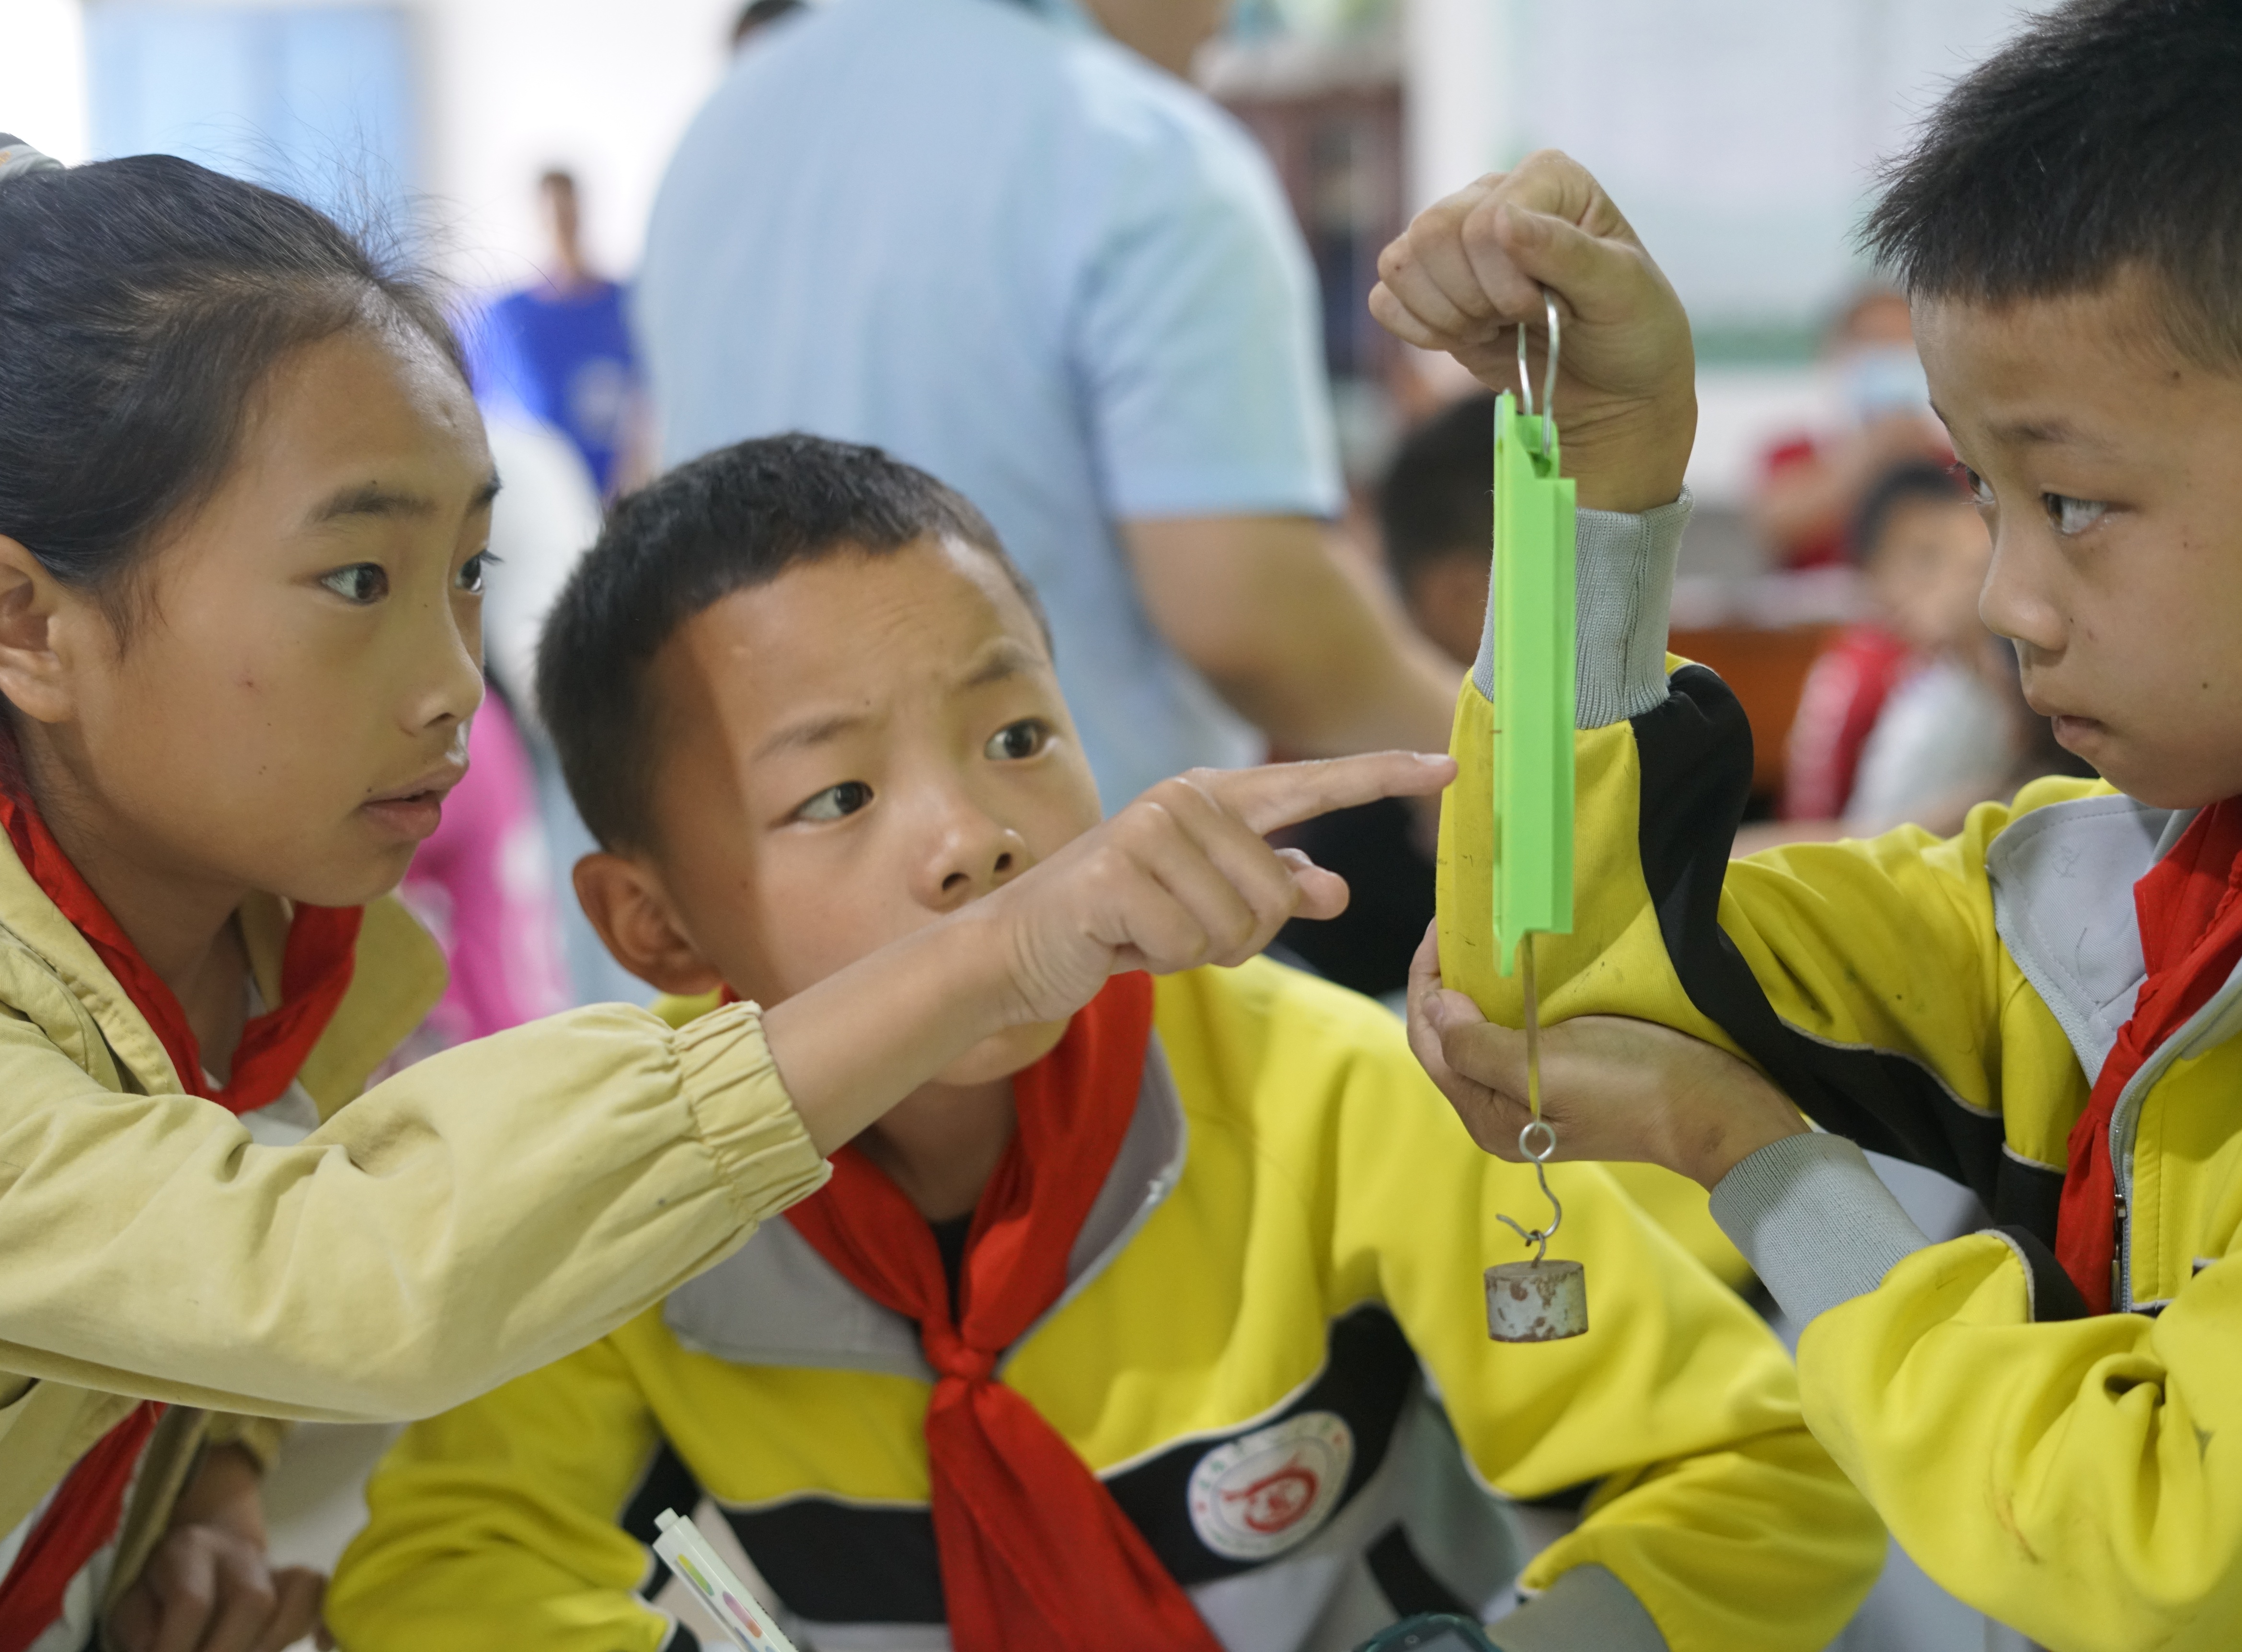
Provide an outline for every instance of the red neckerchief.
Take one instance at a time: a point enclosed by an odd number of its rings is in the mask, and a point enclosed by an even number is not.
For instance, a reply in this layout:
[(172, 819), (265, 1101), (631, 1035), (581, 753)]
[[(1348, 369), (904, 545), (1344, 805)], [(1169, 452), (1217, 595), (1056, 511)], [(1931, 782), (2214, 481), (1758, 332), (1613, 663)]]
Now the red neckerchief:
[[(282, 1004), (245, 1024), (227, 1085), (214, 1089), (205, 1077), (196, 1038), (176, 995), (151, 968), (54, 838), (35, 806), (10, 784), (12, 752), (0, 749), (0, 821), (26, 871), (84, 937), (155, 1031), (185, 1091), (215, 1101), (238, 1115), (267, 1105), (289, 1088), (351, 984), (362, 909), (296, 908), (284, 954)], [(135, 1467), (165, 1407), (145, 1400), (111, 1429), (70, 1470), (0, 1585), (0, 1652), (21, 1652), (56, 1621), (69, 1582), (116, 1533)], [(4, 715), (0, 711), (0, 744), (9, 745)]]
[(1018, 1127), (974, 1212), (955, 1313), (932, 1229), (894, 1183), (854, 1147), (836, 1153), (829, 1186), (786, 1212), (797, 1231), (861, 1293), (916, 1321), (937, 1379), (923, 1426), (931, 1481), (931, 1509), (951, 1642), (963, 1652), (1219, 1652), (1219, 1643), (1105, 1487), (1034, 1407), (993, 1374), (999, 1358), (1064, 1293), (1072, 1245), (1111, 1170), (1133, 1117), (1152, 1024), (1153, 985), (1145, 974), (1117, 976), (1073, 1021), (1054, 1051), (1013, 1079)]
[(122, 1514), (124, 1496), (141, 1454), (165, 1407), (144, 1400), (84, 1454), (57, 1489), (45, 1514), (26, 1541), (0, 1586), (0, 1652), (23, 1652), (61, 1616), (64, 1594), (71, 1580), (116, 1533)]
[(2094, 1313), (2111, 1312), (2116, 1240), (2115, 1182), (2109, 1137), (2118, 1094), (2159, 1045), (2207, 1003), (2242, 962), (2242, 798), (2229, 798), (2203, 809), (2169, 852), (2135, 884), (2135, 901), (2146, 974), (2133, 1010), (2095, 1082), (2087, 1107), (2069, 1136), (2067, 1171), (2059, 1208), (2056, 1254)]
[(282, 1003), (245, 1024), (226, 1085), (213, 1089), (205, 1077), (195, 1035), (174, 992), (152, 970), (67, 856), (30, 800), (0, 785), (0, 819), (28, 873), (90, 945), (155, 1031), (185, 1091), (215, 1101), (238, 1115), (266, 1106), (288, 1089), (332, 1018), (351, 982), (363, 909), (298, 905), (290, 927), (282, 964)]

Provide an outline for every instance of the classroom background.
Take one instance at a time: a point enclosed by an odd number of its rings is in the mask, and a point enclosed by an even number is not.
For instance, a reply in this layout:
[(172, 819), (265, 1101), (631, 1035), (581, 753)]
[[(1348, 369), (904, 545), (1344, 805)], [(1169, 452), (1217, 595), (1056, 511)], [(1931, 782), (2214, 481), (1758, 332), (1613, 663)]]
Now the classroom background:
[[(2060, 761), (2014, 696), (2012, 659), (1973, 619), (1984, 532), (1941, 480), (1945, 455), (1908, 344), (1904, 308), (1876, 289), (1849, 238), (1874, 188), (1874, 168), (1940, 90), (2015, 24), (2009, 0), (1237, 0), (1191, 73), (1268, 151), (1319, 280), (1322, 350), (1350, 500), (1343, 523), (1355, 553), (1387, 568), (1414, 620), (1453, 655), (1476, 646), (1479, 598), (1436, 575), (1468, 543), (1418, 542), (1380, 493), (1395, 469), (1441, 483), (1443, 417), (1470, 453), (1474, 386), (1453, 365), (1401, 346), (1364, 309), (1379, 251), (1422, 205), (1543, 144), (1566, 148), (1605, 181), (1676, 286), (1695, 325), (1701, 415), (1689, 485), (1697, 500), (1675, 598), (1675, 648), (1721, 670), (1751, 715), (1757, 756), (1749, 844), (1914, 821), (1950, 829), (1964, 808)], [(359, 222), (378, 218), (453, 284), (508, 487), (497, 528), (511, 572), (489, 614), (491, 671), (505, 696), (475, 729), (480, 793), (430, 845), (407, 893), (453, 952), (455, 985), (409, 1057), (581, 1000), (641, 994), (601, 955), (567, 895), (566, 864), (585, 845), (522, 693), (540, 604), (596, 528), (601, 501), (650, 473), (661, 439), (637, 379), (628, 299), (658, 183), (685, 125), (722, 76), (797, 0), (640, 0), (628, 9), (576, 0), (223, 4), (148, 0), (0, 0), (0, 123), (66, 162), (162, 150), (292, 190)], [(359, 1520), (358, 1485), (386, 1431), (305, 1428), (272, 1487), (279, 1558), (327, 1565)], [(1883, 1585), (1840, 1648), (1937, 1652), (1990, 1645), (1984, 1622), (1940, 1595), (1896, 1554)], [(1305, 961), (1374, 993), (1399, 982), (1392, 946), (1369, 923)], [(1969, 1223), (1952, 1191), (1923, 1179), (1903, 1189), (1933, 1235)], [(1401, 936), (1421, 931), (1430, 872), (1371, 903)]]

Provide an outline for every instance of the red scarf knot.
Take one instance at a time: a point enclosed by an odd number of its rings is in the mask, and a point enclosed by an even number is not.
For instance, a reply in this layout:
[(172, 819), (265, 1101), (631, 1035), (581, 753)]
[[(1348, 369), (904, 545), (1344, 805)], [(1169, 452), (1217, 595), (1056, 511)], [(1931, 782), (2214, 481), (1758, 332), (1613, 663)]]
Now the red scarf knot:
[(2115, 1303), (2113, 1273), (2117, 1255), (2116, 1183), (2110, 1141), (2115, 1106), (2125, 1088), (2162, 1044), (2212, 998), (2242, 961), (2242, 798), (2228, 798), (2202, 809), (2169, 852), (2134, 885), (2136, 912), (2146, 972), (2133, 1009), (2097, 1078), (2085, 1110), (2073, 1125), (2067, 1142), (2067, 1168), (2058, 1214), (2056, 1254), (2094, 1313), (2110, 1313)]
[(363, 909), (297, 905), (288, 932), (282, 965), (282, 1002), (245, 1024), (226, 1084), (214, 1086), (206, 1078), (197, 1039), (177, 995), (150, 965), (64, 852), (28, 796), (0, 785), (0, 819), (24, 869), (84, 938), (155, 1032), (185, 1092), (218, 1102), (237, 1115), (263, 1108), (283, 1094), (294, 1080), (346, 995), (352, 976)]
[(969, 1346), (948, 1328), (930, 1324), (922, 1326), (922, 1344), (930, 1363), (942, 1379), (970, 1384), (988, 1382), (992, 1377), (997, 1363), (998, 1354)]
[(837, 1153), (828, 1187), (786, 1213), (799, 1232), (862, 1293), (918, 1323), (923, 1348), (938, 1377), (923, 1425), (931, 1481), (931, 1511), (952, 1645), (964, 1652), (1220, 1652), (1220, 1645), (1105, 1486), (1030, 1404), (994, 1376), (998, 1360), (1064, 1293), (1071, 1248), (1114, 1164), (1134, 1115), (1152, 1024), (1153, 985), (1146, 975), (1118, 976), (1073, 1021), (1056, 1050), (1012, 1080), (1018, 1126), (975, 1210), (954, 1311), (932, 1229), (897, 1186), (854, 1147)]

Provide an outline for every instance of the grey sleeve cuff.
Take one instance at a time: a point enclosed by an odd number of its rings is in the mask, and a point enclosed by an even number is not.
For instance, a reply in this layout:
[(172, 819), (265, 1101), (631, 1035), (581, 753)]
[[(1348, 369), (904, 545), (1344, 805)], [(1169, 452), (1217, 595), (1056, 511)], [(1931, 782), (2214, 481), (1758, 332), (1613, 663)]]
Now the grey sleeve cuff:
[(1876, 1288), (1895, 1264), (1930, 1243), (1876, 1172), (1860, 1148), (1846, 1138), (1804, 1132), (1775, 1141), (1738, 1163), (1720, 1182), (1711, 1195), (1711, 1213), (1722, 1230), (1744, 1254), (1788, 1315), (1802, 1326), (1822, 1312)]
[[(1665, 665), (1669, 610), (1678, 550), (1694, 502), (1686, 488), (1674, 502), (1640, 514), (1587, 509), (1576, 512), (1576, 727), (1587, 730), (1631, 719), (1661, 704), (1669, 695)], [(1488, 608), (1472, 678), (1480, 695), (1492, 700), (1494, 682), (1494, 589), (1490, 587)]]
[(1648, 1611), (1625, 1583), (1606, 1567), (1585, 1563), (1561, 1574), (1548, 1589), (1493, 1626), (1487, 1633), (1501, 1652), (1668, 1652), (1668, 1643)]

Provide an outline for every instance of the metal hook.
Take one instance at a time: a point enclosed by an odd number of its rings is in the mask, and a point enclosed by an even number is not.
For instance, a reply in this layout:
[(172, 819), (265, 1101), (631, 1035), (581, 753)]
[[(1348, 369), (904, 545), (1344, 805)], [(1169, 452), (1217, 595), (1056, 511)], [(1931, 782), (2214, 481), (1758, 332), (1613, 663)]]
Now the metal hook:
[[(1524, 1243), (1537, 1246), (1534, 1260), (1538, 1263), (1545, 1258), (1547, 1244), (1561, 1226), (1563, 1213), (1561, 1204), (1552, 1190), (1546, 1176), (1546, 1161), (1553, 1155), (1557, 1145), (1554, 1131), (1543, 1119), (1534, 1118), (1520, 1132), (1519, 1143), (1521, 1154), (1534, 1165), (1541, 1191), (1551, 1205), (1553, 1216), (1547, 1228), (1529, 1230), (1507, 1215), (1497, 1212), (1497, 1219), (1517, 1233)], [(1538, 1133), (1541, 1140), (1538, 1151), (1528, 1142)]]
[[(1543, 293), (1548, 344), (1540, 412), (1542, 421), (1541, 450), (1546, 454), (1549, 449), (1553, 435), (1554, 395), (1561, 350), (1560, 312), (1554, 296), (1545, 288)], [(1535, 415), (1536, 406), (1531, 381), (1527, 347), (1527, 331), (1522, 320), (1517, 326), (1519, 371), (1521, 386), (1522, 411), (1528, 419)]]

